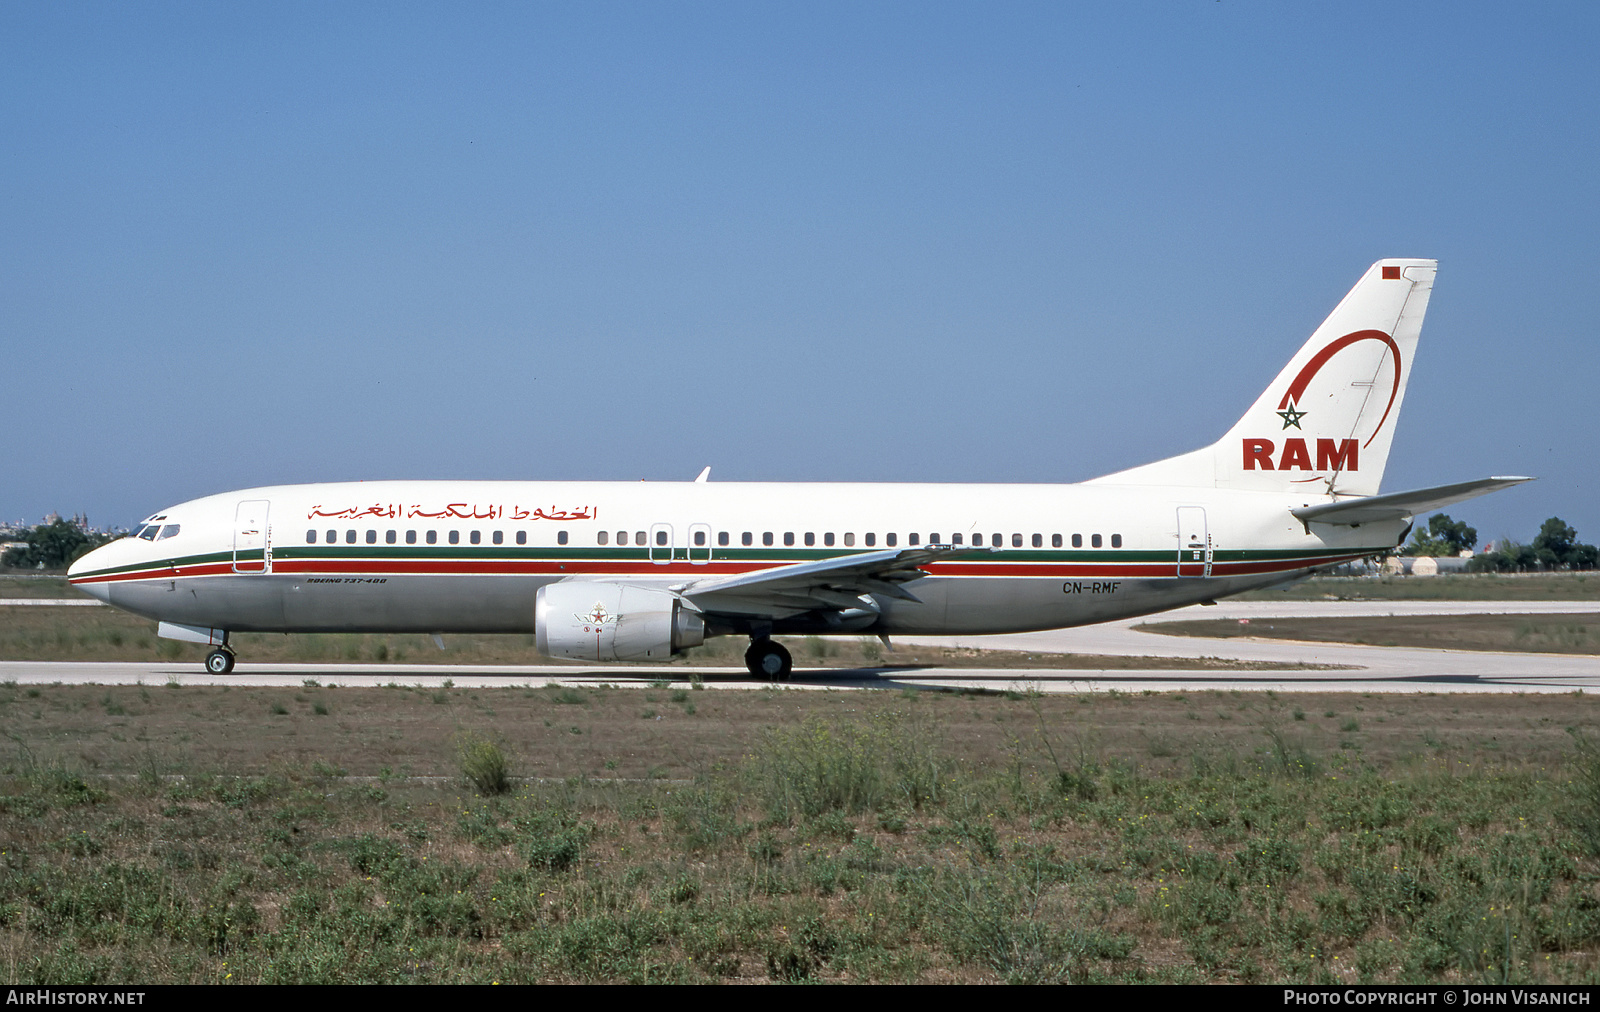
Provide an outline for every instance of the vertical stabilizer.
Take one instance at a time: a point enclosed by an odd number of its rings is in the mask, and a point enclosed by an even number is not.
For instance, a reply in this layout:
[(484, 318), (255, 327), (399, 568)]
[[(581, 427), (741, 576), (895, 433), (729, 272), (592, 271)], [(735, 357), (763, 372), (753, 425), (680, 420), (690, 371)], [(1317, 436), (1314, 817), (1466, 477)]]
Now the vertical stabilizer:
[(1386, 259), (1373, 265), (1239, 421), (1216, 444), (1182, 455), (1093, 480), (1096, 484), (1183, 485), (1267, 491), (1306, 491), (1313, 494), (1374, 495), (1379, 490), (1436, 271), (1436, 260)]

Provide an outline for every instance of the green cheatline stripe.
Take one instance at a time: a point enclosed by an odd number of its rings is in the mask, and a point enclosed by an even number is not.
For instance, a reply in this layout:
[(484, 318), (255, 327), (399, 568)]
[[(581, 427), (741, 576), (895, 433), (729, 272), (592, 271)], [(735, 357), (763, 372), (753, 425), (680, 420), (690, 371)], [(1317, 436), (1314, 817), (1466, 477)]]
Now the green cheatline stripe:
[[(650, 562), (647, 550), (636, 548), (475, 546), (347, 545), (322, 547), (298, 546), (273, 549), (274, 560), (362, 559), (385, 560), (408, 559), (426, 560), (463, 559), (494, 561), (613, 562)], [(1138, 551), (1123, 549), (1079, 550), (1047, 550), (1007, 549), (995, 552), (963, 555), (941, 561), (975, 563), (1176, 563), (1178, 550)], [(757, 547), (746, 549), (713, 549), (711, 562), (741, 562), (784, 563), (817, 561), (891, 549), (794, 549)], [(1301, 550), (1215, 550), (1213, 562), (1284, 561), (1350, 554), (1376, 554), (1387, 548), (1320, 548)], [(689, 561), (684, 549), (678, 548), (673, 561)], [(695, 559), (704, 558), (703, 550), (695, 550)]]
[[(201, 555), (185, 556), (169, 559), (165, 558), (78, 574), (82, 577), (113, 575), (123, 573), (172, 567), (184, 567), (223, 562), (231, 564), (235, 557), (232, 551)], [(261, 561), (264, 555), (263, 551), (258, 550), (252, 553), (241, 553), (241, 561)]]
[[(643, 563), (650, 561), (646, 548), (475, 546), (347, 545), (322, 547), (298, 546), (274, 548), (274, 561), (464, 561)], [(949, 561), (976, 563), (1103, 564), (1174, 564), (1178, 559), (1176, 549), (1153, 552), (1118, 549), (1086, 550), (1005, 549), (991, 554), (970, 554)], [(739, 548), (713, 550), (712, 561), (740, 564), (782, 564), (837, 558), (887, 549), (853, 549), (846, 551), (823, 549)], [(1218, 550), (1213, 552), (1213, 563), (1294, 561), (1335, 555), (1378, 554), (1387, 548), (1322, 548), (1285, 550)], [(235, 562), (234, 552), (220, 552), (115, 567), (81, 575), (104, 576), (148, 570)], [(262, 551), (239, 553), (238, 561), (261, 561)], [(680, 548), (675, 562), (689, 561)]]

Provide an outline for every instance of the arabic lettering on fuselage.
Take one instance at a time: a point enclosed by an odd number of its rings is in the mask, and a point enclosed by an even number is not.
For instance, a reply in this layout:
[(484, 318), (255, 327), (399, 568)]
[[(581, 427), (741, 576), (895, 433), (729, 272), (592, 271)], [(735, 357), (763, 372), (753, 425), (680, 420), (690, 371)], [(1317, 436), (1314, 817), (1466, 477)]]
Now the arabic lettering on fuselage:
[(579, 521), (597, 519), (598, 510), (592, 506), (569, 508), (523, 506), (515, 504), (508, 508), (500, 504), (450, 503), (437, 508), (427, 504), (373, 504), (366, 507), (354, 506), (337, 509), (318, 504), (308, 512), (308, 519), (321, 518), (355, 520), (364, 518), (405, 519), (522, 520)]

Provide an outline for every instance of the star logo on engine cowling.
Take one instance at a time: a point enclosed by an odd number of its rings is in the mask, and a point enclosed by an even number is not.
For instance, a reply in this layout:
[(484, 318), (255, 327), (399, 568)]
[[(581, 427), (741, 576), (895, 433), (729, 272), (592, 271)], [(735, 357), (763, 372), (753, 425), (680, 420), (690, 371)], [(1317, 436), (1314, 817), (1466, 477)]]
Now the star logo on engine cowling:
[(1298, 411), (1295, 404), (1291, 401), (1286, 410), (1276, 412), (1283, 420), (1283, 430), (1292, 427), (1301, 429), (1300, 421), (1308, 412)]

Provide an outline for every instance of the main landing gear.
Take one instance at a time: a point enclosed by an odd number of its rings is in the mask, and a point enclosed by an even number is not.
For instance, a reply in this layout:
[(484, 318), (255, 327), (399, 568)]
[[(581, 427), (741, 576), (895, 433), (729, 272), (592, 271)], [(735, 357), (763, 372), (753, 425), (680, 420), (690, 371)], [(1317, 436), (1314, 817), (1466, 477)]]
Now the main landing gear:
[(784, 646), (765, 637), (753, 638), (745, 656), (745, 663), (751, 674), (757, 678), (769, 681), (784, 682), (789, 680), (792, 668), (792, 656)]
[(235, 663), (235, 653), (225, 645), (212, 650), (205, 659), (205, 665), (210, 673), (218, 675), (227, 674), (233, 670)]

